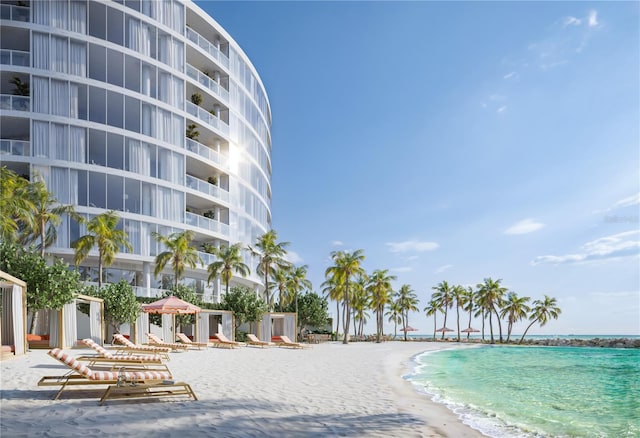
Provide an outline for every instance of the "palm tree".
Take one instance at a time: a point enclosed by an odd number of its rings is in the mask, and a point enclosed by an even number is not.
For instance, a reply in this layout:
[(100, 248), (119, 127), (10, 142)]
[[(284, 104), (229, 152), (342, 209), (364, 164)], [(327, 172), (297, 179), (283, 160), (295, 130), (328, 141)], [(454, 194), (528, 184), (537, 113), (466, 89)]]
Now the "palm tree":
[(537, 300), (533, 301), (533, 309), (529, 318), (531, 322), (525, 331), (519, 342), (521, 344), (528, 331), (533, 324), (537, 322), (540, 324), (540, 327), (544, 326), (549, 320), (550, 318), (557, 319), (561, 313), (561, 309), (557, 306), (557, 302), (556, 298), (545, 295), (543, 300)]
[(361, 336), (363, 332), (365, 323), (368, 319), (369, 315), (366, 311), (369, 307), (369, 299), (368, 292), (366, 288), (368, 282), (368, 278), (366, 274), (364, 274), (357, 277), (355, 281), (352, 283), (350, 300), (354, 321), (354, 336)]
[(466, 291), (461, 285), (457, 285), (452, 288), (452, 303), (455, 303), (456, 307), (457, 325), (457, 339), (460, 343), (460, 319), (459, 310), (463, 305)]
[(388, 270), (376, 270), (371, 273), (367, 287), (370, 299), (370, 304), (376, 315), (376, 342), (380, 343), (383, 330), (384, 320), (384, 308), (392, 301), (392, 287), (391, 282), (396, 280), (396, 276), (388, 274)]
[(434, 341), (436, 340), (437, 312), (442, 310), (439, 300), (432, 298), (424, 309), (427, 317), (434, 315), (434, 330), (433, 337)]
[(301, 266), (293, 266), (288, 270), (289, 277), (287, 282), (289, 295), (287, 301), (290, 302), (294, 301), (296, 314), (298, 313), (298, 296), (301, 291), (306, 289), (311, 291), (312, 287), (312, 283), (306, 278), (308, 267), (306, 264)]
[(62, 215), (66, 214), (80, 222), (81, 218), (75, 213), (75, 209), (70, 205), (58, 205), (58, 201), (47, 189), (44, 181), (39, 180), (29, 184), (28, 197), (31, 207), (29, 214), (25, 219), (27, 226), (23, 228), (20, 238), (21, 243), (28, 244), (39, 239), (40, 243), (38, 246), (41, 256), (45, 257), (45, 249), (55, 242), (57, 235), (56, 228), (62, 221)]
[(385, 315), (389, 317), (388, 321), (394, 323), (394, 341), (397, 336), (397, 325), (402, 322), (401, 310), (397, 301), (390, 301), (389, 305), (389, 309)]
[(340, 305), (343, 300), (344, 290), (344, 285), (340, 283), (339, 279), (336, 275), (332, 274), (327, 277), (327, 279), (322, 283), (324, 296), (336, 302), (336, 341), (339, 335), (340, 313)]
[[(442, 281), (436, 286), (431, 288), (437, 292), (432, 295), (432, 297), (439, 302), (439, 307), (444, 310), (444, 319), (443, 328), (447, 327), (446, 326), (448, 309), (452, 307), (453, 303), (452, 294), (452, 288), (448, 285), (447, 281)], [(445, 332), (443, 329), (442, 334), (442, 338), (444, 340)]]
[(419, 310), (417, 306), (418, 302), (417, 296), (410, 286), (405, 284), (400, 287), (397, 293), (397, 300), (402, 311), (403, 318), (404, 340), (407, 341), (407, 328), (409, 325), (408, 317), (410, 311), (417, 311)]
[(277, 242), (277, 232), (274, 230), (270, 230), (258, 238), (254, 248), (249, 247), (252, 253), (258, 256), (259, 260), (257, 268), (257, 273), (263, 276), (265, 288), (265, 300), (268, 305), (269, 310), (273, 310), (273, 297), (270, 291), (269, 280), (272, 270), (286, 267), (290, 264), (283, 258), (286, 254), (285, 247), (290, 244), (287, 242)]
[[(463, 310), (468, 311), (469, 313), (469, 317), (468, 328), (471, 329), (472, 312), (475, 308), (474, 297), (475, 299), (475, 294), (472, 287), (468, 287), (465, 291), (463, 298)], [(467, 341), (470, 336), (470, 332), (467, 332)]]
[(239, 242), (235, 244), (227, 247), (222, 246), (212, 248), (212, 254), (216, 256), (217, 260), (208, 265), (207, 269), (209, 274), (207, 281), (210, 282), (220, 275), (225, 284), (226, 294), (229, 294), (229, 284), (232, 278), (234, 272), (242, 276), (247, 276), (251, 273), (249, 267), (243, 261), (242, 253), (242, 246)]
[(273, 289), (278, 289), (278, 308), (282, 311), (287, 304), (287, 291), (289, 280), (289, 267), (285, 267), (277, 269), (271, 271), (271, 276), (272, 282), (269, 286)]
[(129, 242), (128, 237), (126, 232), (117, 228), (120, 218), (116, 211), (108, 211), (92, 218), (87, 224), (87, 231), (89, 234), (83, 236), (71, 243), (71, 247), (75, 249), (74, 263), (77, 266), (85, 260), (91, 250), (96, 246), (98, 250), (98, 284), (99, 290), (102, 286), (103, 276), (103, 266), (110, 266), (119, 252), (121, 246), (130, 251), (134, 248)]
[(29, 198), (29, 182), (5, 166), (0, 166), (0, 238), (4, 240), (14, 240), (21, 224), (28, 223), (33, 206)]
[(154, 272), (154, 276), (158, 276), (165, 268), (168, 263), (171, 263), (174, 273), (174, 286), (177, 288), (179, 281), (187, 267), (194, 269), (203, 262), (198, 253), (196, 248), (190, 245), (195, 233), (189, 229), (181, 232), (176, 232), (166, 237), (154, 231), (152, 235), (157, 241), (165, 246), (168, 249), (157, 255), (155, 261), (156, 264)]
[(364, 270), (360, 265), (365, 258), (363, 251), (359, 249), (353, 252), (341, 251), (333, 251), (331, 254), (334, 264), (325, 271), (325, 277), (335, 276), (338, 283), (344, 285), (344, 292), (342, 296), (343, 302), (343, 328), (344, 334), (343, 343), (348, 344), (351, 311), (350, 302), (350, 291), (349, 287), (352, 276), (364, 274)]
[(500, 317), (503, 318), (507, 317), (508, 325), (507, 337), (506, 342), (509, 343), (510, 337), (514, 323), (527, 317), (528, 312), (530, 311), (530, 307), (526, 303), (531, 299), (528, 297), (518, 297), (515, 292), (509, 292), (500, 313)]
[(500, 342), (503, 342), (500, 317), (498, 313), (497, 308), (501, 307), (507, 289), (500, 285), (501, 279), (495, 280), (490, 278), (486, 278), (483, 283), (478, 284), (477, 287), (480, 293), (480, 297), (479, 304), (483, 306), (489, 314), (489, 318), (491, 338), (491, 344), (495, 343), (493, 333), (492, 318), (492, 314), (495, 313), (499, 324)]

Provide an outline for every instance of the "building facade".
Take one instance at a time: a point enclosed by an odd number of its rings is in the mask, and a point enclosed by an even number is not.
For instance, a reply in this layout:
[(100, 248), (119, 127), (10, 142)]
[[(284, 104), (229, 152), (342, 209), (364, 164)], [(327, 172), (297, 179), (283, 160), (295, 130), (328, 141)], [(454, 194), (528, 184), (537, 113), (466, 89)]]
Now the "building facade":
[[(185, 273), (184, 283), (195, 286), (208, 302), (220, 300), (220, 281), (208, 285), (206, 267), (214, 257), (201, 251), (205, 243), (224, 246), (240, 242), (246, 247), (271, 228), (271, 114), (267, 95), (258, 73), (240, 47), (218, 23), (190, 0), (47, 0), (13, 1), (0, 0), (0, 164), (32, 179), (39, 174), (60, 203), (74, 205), (78, 213), (88, 219), (109, 210), (117, 211), (134, 250), (120, 252), (114, 264), (108, 267), (106, 281), (113, 282), (123, 278), (135, 286), (137, 295), (154, 296), (170, 282), (171, 265), (167, 267), (165, 276), (154, 277), (155, 257), (165, 249), (151, 236), (154, 231), (166, 236), (174, 232), (192, 230), (204, 264)], [(85, 225), (65, 217), (57, 232), (57, 241), (47, 251), (72, 263), (74, 251), (69, 244), (86, 233)], [(233, 279), (257, 290), (263, 287), (251, 255), (245, 251), (245, 262), (253, 272), (247, 277)], [(97, 250), (80, 267), (86, 281), (97, 279)]]

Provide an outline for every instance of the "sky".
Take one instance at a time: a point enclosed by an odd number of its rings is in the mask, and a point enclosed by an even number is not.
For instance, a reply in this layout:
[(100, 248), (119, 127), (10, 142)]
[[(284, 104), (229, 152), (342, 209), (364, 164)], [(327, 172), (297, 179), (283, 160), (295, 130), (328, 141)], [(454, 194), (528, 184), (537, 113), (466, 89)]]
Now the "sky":
[[(408, 283), (420, 299), (420, 312), (410, 314), (409, 323), (423, 334), (433, 333), (434, 320), (422, 312), (439, 281), (473, 287), (489, 276), (519, 295), (541, 300), (545, 294), (556, 298), (563, 314), (543, 327), (533, 326), (530, 334), (640, 334), (640, 6), (639, 2), (455, 2), (195, 1), (227, 30), (250, 58), (266, 88), (272, 109), (272, 219), (280, 240), (288, 242), (291, 261), (307, 265), (315, 291), (320, 292), (331, 251), (363, 249), (365, 270), (388, 269), (396, 278), (394, 289)], [(449, 313), (447, 325), (455, 328), (455, 309)], [(522, 333), (528, 322), (516, 324), (513, 333)], [(368, 322), (366, 332), (375, 332), (374, 322)], [(461, 327), (467, 327), (468, 317), (461, 317)]]

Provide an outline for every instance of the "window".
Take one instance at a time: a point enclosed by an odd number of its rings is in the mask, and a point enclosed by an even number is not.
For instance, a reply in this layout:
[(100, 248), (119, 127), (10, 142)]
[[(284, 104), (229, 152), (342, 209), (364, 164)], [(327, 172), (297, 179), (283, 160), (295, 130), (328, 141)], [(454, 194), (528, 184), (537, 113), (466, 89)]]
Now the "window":
[(106, 121), (106, 92), (104, 89), (93, 87), (89, 87), (89, 120), (95, 122), (104, 124)]
[(124, 106), (123, 95), (119, 93), (111, 91), (108, 91), (107, 95), (108, 111), (108, 119), (107, 121), (109, 125), (121, 128), (125, 127), (123, 121), (124, 115)]
[(93, 2), (89, 2), (89, 34), (100, 39), (106, 39), (106, 6), (100, 3), (91, 1)]
[(93, 172), (89, 172), (89, 206), (103, 209), (107, 208), (106, 203), (106, 193), (105, 176), (103, 173)]
[(117, 134), (109, 133), (107, 136), (107, 166), (111, 168), (120, 169), (124, 169), (123, 142), (124, 139), (123, 136)]
[(106, 49), (101, 46), (93, 44), (89, 44), (89, 77), (102, 82), (106, 81)]
[(106, 137), (105, 132), (91, 129), (89, 131), (89, 149), (88, 164), (106, 166)]

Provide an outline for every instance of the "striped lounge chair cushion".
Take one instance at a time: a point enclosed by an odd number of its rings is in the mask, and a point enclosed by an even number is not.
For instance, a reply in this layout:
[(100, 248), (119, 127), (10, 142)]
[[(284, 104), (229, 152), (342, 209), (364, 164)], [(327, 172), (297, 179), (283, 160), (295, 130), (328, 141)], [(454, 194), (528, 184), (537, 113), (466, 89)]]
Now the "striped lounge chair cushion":
[(129, 340), (120, 334), (114, 334), (114, 340), (123, 345), (130, 348), (143, 351), (158, 352), (170, 352), (171, 348), (160, 347), (156, 346), (138, 345), (134, 344)]
[(92, 340), (88, 338), (83, 340), (84, 343), (92, 348), (101, 356), (108, 359), (119, 360), (135, 361), (146, 362), (157, 362), (161, 361), (161, 357), (157, 355), (135, 355), (121, 356), (115, 355), (110, 352)]

